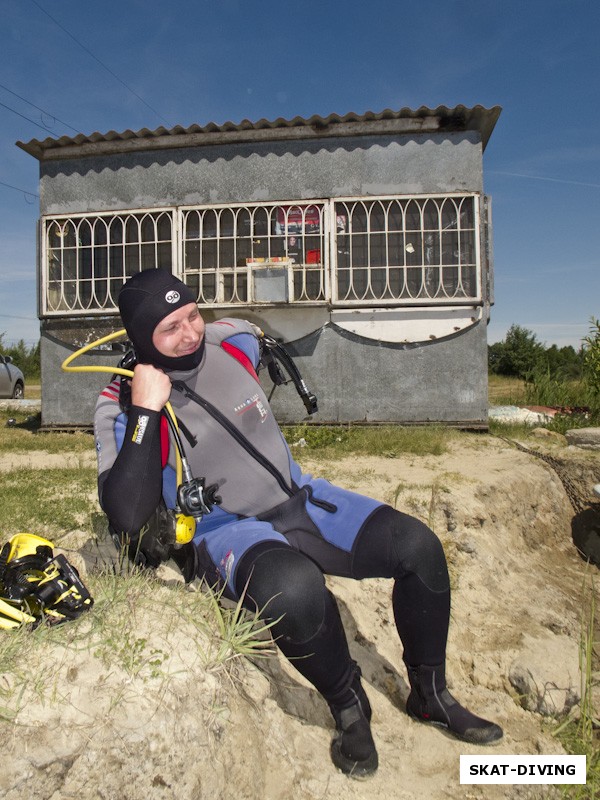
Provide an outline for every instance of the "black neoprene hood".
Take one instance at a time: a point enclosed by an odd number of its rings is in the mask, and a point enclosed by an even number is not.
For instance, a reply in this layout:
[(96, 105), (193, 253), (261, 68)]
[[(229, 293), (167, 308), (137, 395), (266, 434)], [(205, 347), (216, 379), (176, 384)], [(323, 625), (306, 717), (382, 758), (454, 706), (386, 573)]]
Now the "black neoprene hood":
[(159, 322), (176, 310), (196, 301), (193, 291), (170, 272), (162, 268), (153, 268), (134, 274), (121, 288), (118, 298), (120, 314), (128, 335), (134, 346), (139, 362), (152, 364), (170, 370), (186, 370), (195, 368), (200, 362), (203, 350), (202, 344), (197, 351), (187, 356), (176, 358), (167, 357), (157, 350), (152, 341), (153, 333)]

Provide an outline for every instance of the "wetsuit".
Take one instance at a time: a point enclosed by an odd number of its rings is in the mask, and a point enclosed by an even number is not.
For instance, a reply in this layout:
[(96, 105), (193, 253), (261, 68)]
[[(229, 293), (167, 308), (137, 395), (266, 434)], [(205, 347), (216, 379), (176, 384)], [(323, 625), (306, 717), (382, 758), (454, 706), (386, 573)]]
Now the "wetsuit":
[[(463, 740), (482, 745), (502, 738), (502, 728), (464, 709), (446, 688), (445, 651), (450, 605), (449, 581), (442, 547), (436, 536), (419, 521), (379, 502), (303, 474), (291, 455), (256, 377), (259, 351), (253, 325), (226, 319), (205, 327), (195, 303), (195, 293), (167, 269), (140, 270), (127, 279), (118, 296), (119, 312), (140, 362), (164, 370), (172, 381), (148, 369), (137, 370), (131, 394), (156, 408), (165, 402), (167, 390), (188, 444), (187, 455), (194, 475), (216, 485), (223, 501), (198, 523), (193, 542), (172, 553), (187, 580), (194, 574), (204, 574), (210, 583), (221, 582), (227, 592), (272, 622), (271, 630), (280, 649), (328, 701), (338, 731), (331, 745), (332, 762), (345, 773), (357, 776), (372, 774), (379, 764), (370, 726), (371, 710), (357, 664), (351, 658), (336, 602), (325, 586), (324, 573), (356, 578), (389, 577), (394, 579), (392, 602), (411, 687), (406, 706), (407, 713), (418, 721), (441, 726)], [(100, 501), (117, 541), (162, 541), (147, 534), (166, 508), (175, 505), (174, 458), (164, 417), (156, 411), (119, 402), (119, 383), (106, 388), (98, 400), (95, 419)], [(147, 566), (164, 556), (143, 551)]]
[[(324, 584), (323, 573), (354, 578), (393, 577), (393, 610), (407, 665), (438, 665), (444, 662), (450, 603), (449, 582), (444, 554), (439, 540), (423, 523), (380, 502), (304, 474), (289, 450), (256, 375), (260, 353), (253, 326), (240, 320), (226, 319), (206, 325), (204, 354), (197, 369), (168, 373), (173, 385), (170, 401), (180, 424), (187, 457), (194, 475), (217, 485), (222, 502), (198, 523), (194, 540), (202, 570), (210, 582), (222, 581), (233, 598), (245, 593), (245, 603), (261, 610), (264, 617), (279, 619), (272, 631), (279, 647), (334, 706), (349, 705), (353, 668), (335, 600)], [(119, 406), (117, 381), (102, 391), (96, 407), (95, 426), (101, 504), (114, 528), (135, 535), (163, 497), (168, 507), (175, 507), (175, 448), (167, 445), (166, 427), (160, 413), (133, 406), (126, 415)]]

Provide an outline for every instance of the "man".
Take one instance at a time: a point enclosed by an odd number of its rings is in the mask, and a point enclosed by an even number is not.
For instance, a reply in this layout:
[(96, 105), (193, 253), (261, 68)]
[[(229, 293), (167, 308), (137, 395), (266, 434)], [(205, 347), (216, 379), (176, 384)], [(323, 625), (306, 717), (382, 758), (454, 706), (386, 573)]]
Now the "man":
[(439, 540), (423, 523), (386, 505), (302, 473), (292, 457), (257, 379), (259, 349), (256, 328), (243, 320), (225, 319), (205, 326), (190, 289), (164, 269), (138, 272), (123, 287), (119, 296), (120, 313), (139, 360), (131, 384), (130, 406), (122, 412), (117, 384), (102, 391), (97, 405), (95, 426), (98, 455), (100, 502), (116, 535), (127, 538), (153, 564), (157, 553), (138, 534), (156, 519), (157, 509), (176, 505), (173, 481), (174, 448), (168, 446), (162, 409), (169, 400), (186, 439), (186, 455), (193, 474), (218, 487), (219, 503), (198, 523), (192, 546), (176, 555), (187, 579), (203, 573), (211, 583), (218, 580), (232, 599), (245, 594), (244, 603), (275, 622), (271, 631), (279, 648), (326, 699), (338, 730), (330, 748), (335, 766), (353, 776), (371, 775), (378, 767), (378, 758), (370, 727), (371, 709), (360, 679), (360, 668), (351, 658), (335, 599), (325, 586), (324, 573), (353, 578), (384, 577), (393, 578), (392, 606), (411, 688), (406, 710), (413, 719), (441, 726), (467, 743), (489, 744), (502, 738), (502, 728), (470, 713), (446, 689), (445, 654), (450, 608), (450, 591), (445, 557)]

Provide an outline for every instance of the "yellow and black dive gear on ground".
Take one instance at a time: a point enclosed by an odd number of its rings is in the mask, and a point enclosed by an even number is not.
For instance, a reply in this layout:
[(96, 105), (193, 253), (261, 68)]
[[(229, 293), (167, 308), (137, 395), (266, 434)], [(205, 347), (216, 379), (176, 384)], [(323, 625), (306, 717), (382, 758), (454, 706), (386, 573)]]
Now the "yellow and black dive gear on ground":
[(54, 555), (52, 542), (33, 534), (19, 533), (6, 542), (0, 551), (0, 629), (12, 629), (24, 624), (34, 627), (42, 622), (55, 625), (74, 619), (93, 606), (93, 599), (81, 580), (77, 571), (62, 554)]

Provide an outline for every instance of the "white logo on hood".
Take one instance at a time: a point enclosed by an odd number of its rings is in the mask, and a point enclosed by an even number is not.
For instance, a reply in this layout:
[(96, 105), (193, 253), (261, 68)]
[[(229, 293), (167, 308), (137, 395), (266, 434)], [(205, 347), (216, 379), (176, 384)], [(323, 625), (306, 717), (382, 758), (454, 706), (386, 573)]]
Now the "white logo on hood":
[(180, 298), (180, 293), (175, 290), (170, 290), (165, 296), (165, 301), (171, 304), (174, 304), (178, 302)]

